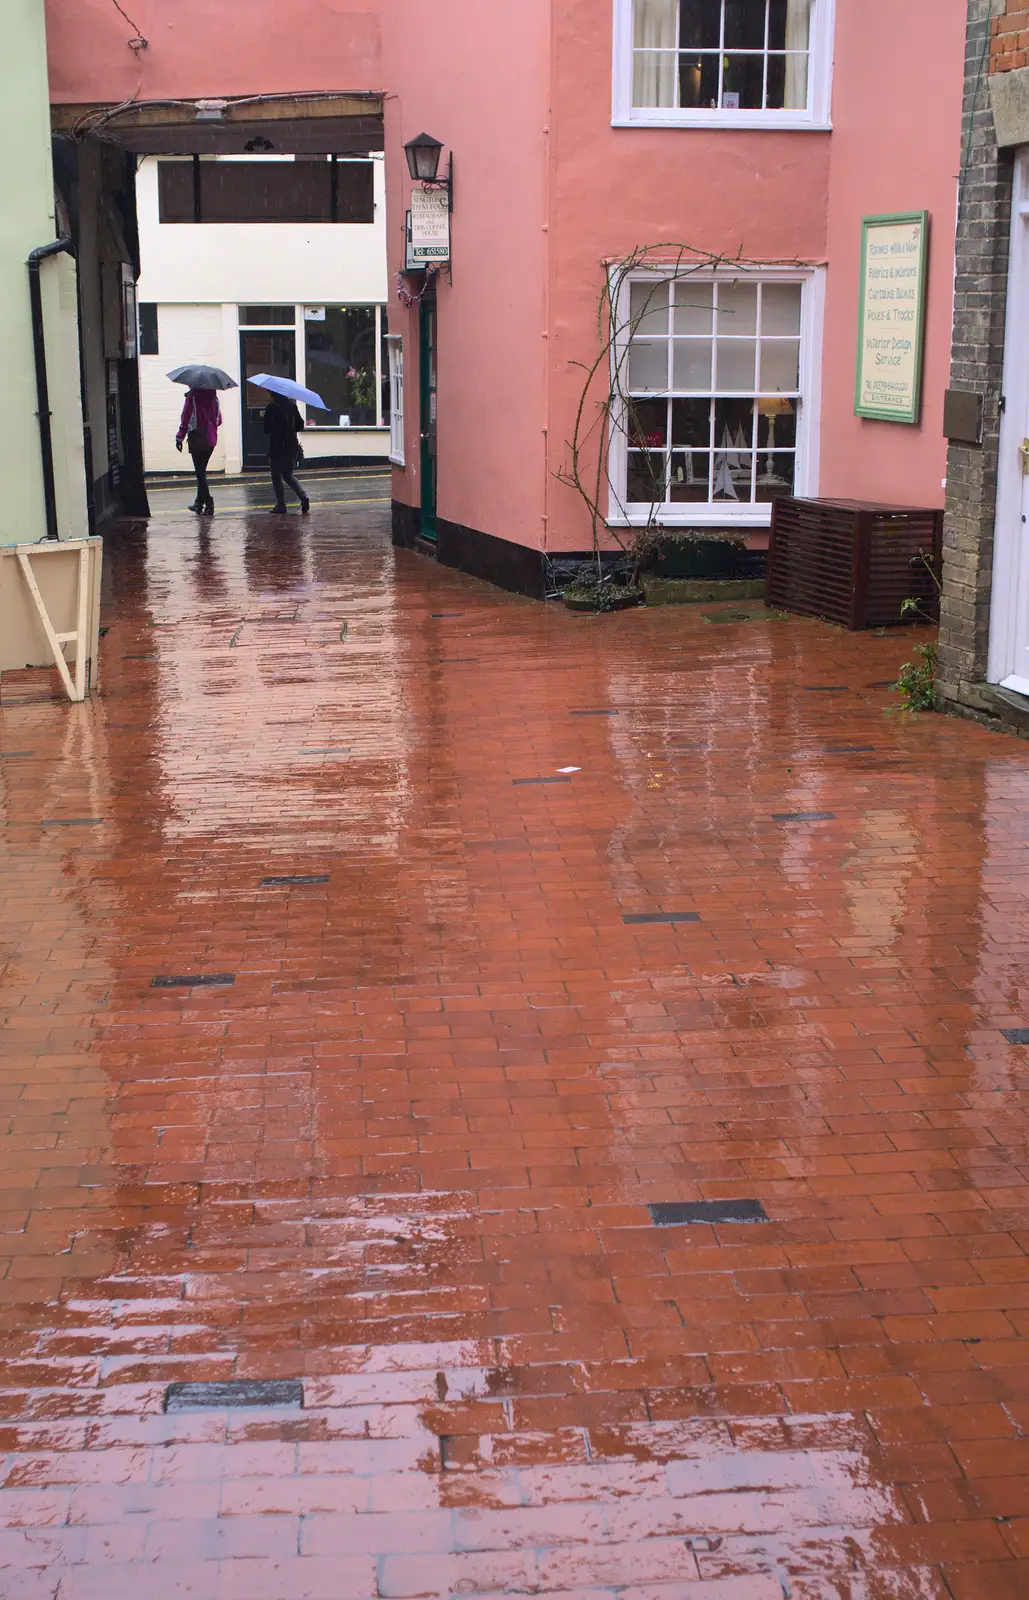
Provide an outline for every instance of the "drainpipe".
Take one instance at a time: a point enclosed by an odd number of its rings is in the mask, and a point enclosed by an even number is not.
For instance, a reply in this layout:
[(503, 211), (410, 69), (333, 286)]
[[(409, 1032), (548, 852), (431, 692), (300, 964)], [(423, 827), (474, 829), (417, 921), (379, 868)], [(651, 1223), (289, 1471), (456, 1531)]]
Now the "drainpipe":
[(27, 259), (29, 283), (41, 460), (43, 478), (46, 536), (48, 540), (58, 540), (55, 480), (45, 343), (45, 331), (40, 280), (40, 264), (43, 259), (61, 253), (73, 253), (71, 234), (66, 234), (32, 251)]

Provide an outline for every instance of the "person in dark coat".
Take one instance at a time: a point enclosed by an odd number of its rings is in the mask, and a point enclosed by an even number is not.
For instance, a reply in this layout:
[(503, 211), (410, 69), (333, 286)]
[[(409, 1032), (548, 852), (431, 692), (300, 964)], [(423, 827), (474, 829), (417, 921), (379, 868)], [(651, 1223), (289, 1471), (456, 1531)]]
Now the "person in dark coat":
[(295, 403), (285, 397), (273, 394), (270, 402), (263, 414), (263, 425), (268, 438), (270, 468), (276, 503), (272, 509), (274, 514), (286, 514), (287, 509), (284, 497), (284, 484), (288, 484), (299, 499), (302, 513), (309, 513), (310, 502), (294, 473), (301, 454), (297, 434), (304, 429), (305, 424)]

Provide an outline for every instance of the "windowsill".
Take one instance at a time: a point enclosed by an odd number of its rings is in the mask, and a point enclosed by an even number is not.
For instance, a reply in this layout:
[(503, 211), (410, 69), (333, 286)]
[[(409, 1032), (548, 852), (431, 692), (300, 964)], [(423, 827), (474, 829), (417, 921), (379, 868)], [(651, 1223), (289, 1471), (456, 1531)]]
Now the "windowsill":
[(832, 122), (813, 120), (810, 116), (785, 112), (687, 112), (655, 109), (612, 118), (611, 126), (618, 128), (646, 128), (753, 131), (801, 131), (828, 133), (832, 131)]
[(337, 424), (317, 424), (308, 422), (303, 432), (311, 434), (337, 433), (344, 434), (388, 434), (390, 430), (388, 425), (354, 425), (344, 426)]
[(664, 527), (720, 527), (729, 524), (742, 527), (769, 527), (771, 523), (772, 502), (741, 505), (714, 503), (683, 502), (665, 505), (657, 508), (641, 505), (638, 510), (631, 509), (626, 512), (608, 515), (607, 520), (610, 525), (622, 527), (645, 527), (649, 525)]

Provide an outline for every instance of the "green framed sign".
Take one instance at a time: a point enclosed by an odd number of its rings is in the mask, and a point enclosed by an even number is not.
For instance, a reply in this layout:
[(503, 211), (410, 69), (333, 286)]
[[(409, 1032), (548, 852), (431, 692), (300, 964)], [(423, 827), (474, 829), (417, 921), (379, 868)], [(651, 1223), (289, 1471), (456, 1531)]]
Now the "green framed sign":
[(929, 212), (925, 211), (864, 217), (862, 223), (855, 408), (856, 416), (916, 425), (920, 422), (929, 237)]

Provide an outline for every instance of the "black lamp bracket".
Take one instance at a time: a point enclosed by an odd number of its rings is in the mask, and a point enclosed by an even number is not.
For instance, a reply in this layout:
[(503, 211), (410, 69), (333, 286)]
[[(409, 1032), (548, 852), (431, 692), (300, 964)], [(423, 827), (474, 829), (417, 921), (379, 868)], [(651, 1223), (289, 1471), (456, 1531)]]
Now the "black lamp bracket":
[(453, 155), (451, 151), (448, 161), (447, 173), (443, 176), (438, 176), (433, 179), (422, 179), (418, 180), (422, 187), (426, 189), (438, 189), (446, 191), (448, 198), (448, 209), (452, 214), (453, 210), (454, 188)]

